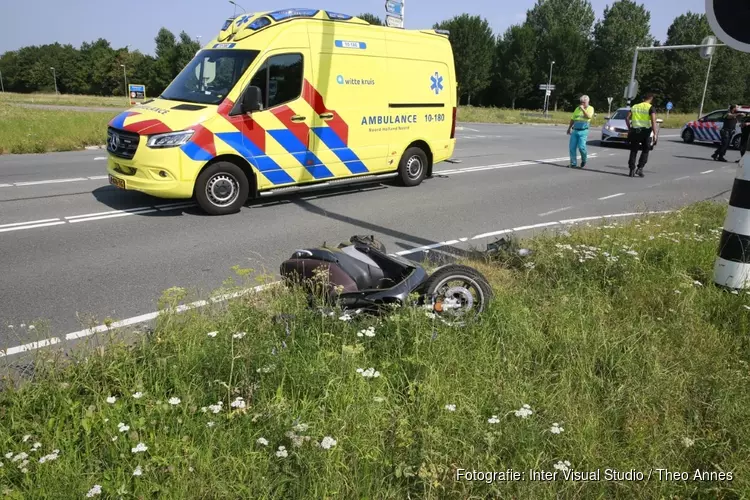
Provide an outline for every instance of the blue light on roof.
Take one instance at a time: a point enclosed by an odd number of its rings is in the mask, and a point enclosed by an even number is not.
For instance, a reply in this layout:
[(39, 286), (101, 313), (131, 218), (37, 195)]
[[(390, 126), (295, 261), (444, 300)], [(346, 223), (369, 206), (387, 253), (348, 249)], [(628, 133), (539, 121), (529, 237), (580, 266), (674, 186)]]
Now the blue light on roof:
[(268, 18), (264, 17), (257, 19), (248, 25), (246, 28), (247, 29), (255, 31), (271, 24), (271, 22)]
[(351, 20), (353, 16), (334, 12), (326, 11), (326, 13), (330, 19), (341, 20)]
[(315, 16), (318, 12), (318, 10), (312, 9), (283, 9), (269, 14), (275, 21), (279, 21), (295, 17), (311, 17)]

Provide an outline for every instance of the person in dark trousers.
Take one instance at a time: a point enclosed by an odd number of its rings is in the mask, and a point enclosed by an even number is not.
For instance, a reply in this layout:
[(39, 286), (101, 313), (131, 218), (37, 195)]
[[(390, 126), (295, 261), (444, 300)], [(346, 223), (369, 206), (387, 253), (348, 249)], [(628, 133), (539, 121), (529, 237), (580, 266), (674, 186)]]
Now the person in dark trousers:
[[(750, 114), (746, 113), (740, 118), (741, 126), (741, 130), (740, 155), (740, 159), (743, 158), (747, 148), (748, 139), (750, 136)], [(739, 163), (739, 159), (735, 163)]]
[[(632, 106), (625, 119), (628, 129), (628, 140), (630, 144), (629, 169), (629, 177), (634, 177), (636, 174), (640, 177), (644, 177), (643, 170), (648, 160), (651, 143), (651, 136), (652, 132), (656, 137), (656, 118), (655, 109), (652, 103), (654, 98), (654, 93), (648, 93), (643, 102)], [(636, 167), (636, 159), (640, 148), (641, 154)]]
[(736, 127), (738, 119), (737, 112), (737, 105), (732, 104), (730, 107), (728, 113), (724, 119), (722, 128), (720, 134), (721, 141), (720, 145), (712, 156), (713, 159), (717, 161), (726, 162), (725, 155)]

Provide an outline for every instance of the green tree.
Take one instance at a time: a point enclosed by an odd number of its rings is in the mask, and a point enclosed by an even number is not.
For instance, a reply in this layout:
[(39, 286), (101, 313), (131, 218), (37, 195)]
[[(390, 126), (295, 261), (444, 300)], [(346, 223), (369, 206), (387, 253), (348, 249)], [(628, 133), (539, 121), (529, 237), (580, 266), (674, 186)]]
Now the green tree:
[[(668, 50), (664, 52), (666, 78), (666, 82), (674, 101), (675, 107), (682, 111), (697, 111), (700, 105), (708, 63), (708, 61), (700, 58), (697, 50)], [(665, 45), (700, 44), (703, 38), (712, 34), (705, 15), (689, 12), (676, 18), (668, 30), (668, 35)], [(640, 88), (644, 91), (649, 89)]]
[(379, 17), (374, 14), (370, 13), (363, 13), (356, 17), (358, 17), (366, 21), (372, 25), (377, 25), (382, 26), (386, 24), (379, 18)]
[(576, 100), (578, 95), (587, 90), (590, 83), (587, 67), (591, 45), (591, 37), (595, 15), (593, 8), (588, 0), (537, 0), (536, 5), (527, 13), (527, 23), (535, 33), (538, 46), (534, 77), (540, 83), (547, 82), (551, 62), (555, 60), (553, 83), (555, 87), (552, 97), (556, 109), (562, 100), (563, 106)]
[(497, 104), (508, 102), (514, 110), (517, 99), (525, 97), (532, 93), (534, 88), (534, 68), (536, 60), (536, 35), (528, 24), (510, 26), (498, 41), (494, 72), (494, 78), (497, 83), (496, 88), (499, 90)]
[[(623, 102), (623, 90), (630, 80), (633, 54), (637, 46), (651, 46), (655, 41), (650, 34), (650, 13), (643, 5), (639, 5), (632, 0), (620, 0), (605, 8), (603, 17), (594, 27), (594, 45), (591, 55), (591, 93), (601, 101), (610, 96), (614, 97), (616, 102)], [(652, 53), (640, 53), (638, 68), (642, 75), (648, 73), (653, 60)]]
[(493, 58), (496, 46), (494, 35), (488, 21), (478, 16), (472, 16), (468, 14), (463, 14), (434, 25), (434, 29), (448, 30), (450, 33), (449, 37), (452, 47), (457, 76), (458, 90), (458, 97), (467, 96), (467, 103), (471, 104), (471, 97), (488, 88), (491, 82)]

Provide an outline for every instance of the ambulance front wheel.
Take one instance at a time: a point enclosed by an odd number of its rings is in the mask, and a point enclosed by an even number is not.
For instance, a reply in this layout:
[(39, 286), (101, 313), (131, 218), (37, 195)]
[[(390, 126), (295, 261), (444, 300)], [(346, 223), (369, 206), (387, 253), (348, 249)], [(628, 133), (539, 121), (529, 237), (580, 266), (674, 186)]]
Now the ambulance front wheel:
[(210, 215), (222, 215), (239, 212), (248, 197), (249, 193), (249, 182), (245, 174), (239, 166), (229, 162), (221, 161), (211, 165), (201, 172), (196, 181), (195, 194), (199, 206)]
[(421, 148), (416, 147), (412, 147), (407, 149), (401, 159), (398, 171), (401, 182), (406, 186), (415, 186), (421, 183), (425, 177), (427, 169), (427, 156)]

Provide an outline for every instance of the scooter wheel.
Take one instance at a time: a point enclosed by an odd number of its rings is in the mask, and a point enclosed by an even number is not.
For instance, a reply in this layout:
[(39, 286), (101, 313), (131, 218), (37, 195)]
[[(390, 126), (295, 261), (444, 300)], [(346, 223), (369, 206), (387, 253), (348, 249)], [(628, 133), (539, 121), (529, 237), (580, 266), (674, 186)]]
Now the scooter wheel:
[[(450, 317), (464, 317), (469, 311), (480, 314), (486, 310), (494, 295), (493, 291), (487, 279), (475, 269), (470, 267), (456, 264), (450, 264), (437, 269), (424, 283), (424, 294), (430, 303), (441, 302), (443, 311), (440, 315)], [(452, 315), (446, 313), (446, 308), (458, 310)]]

